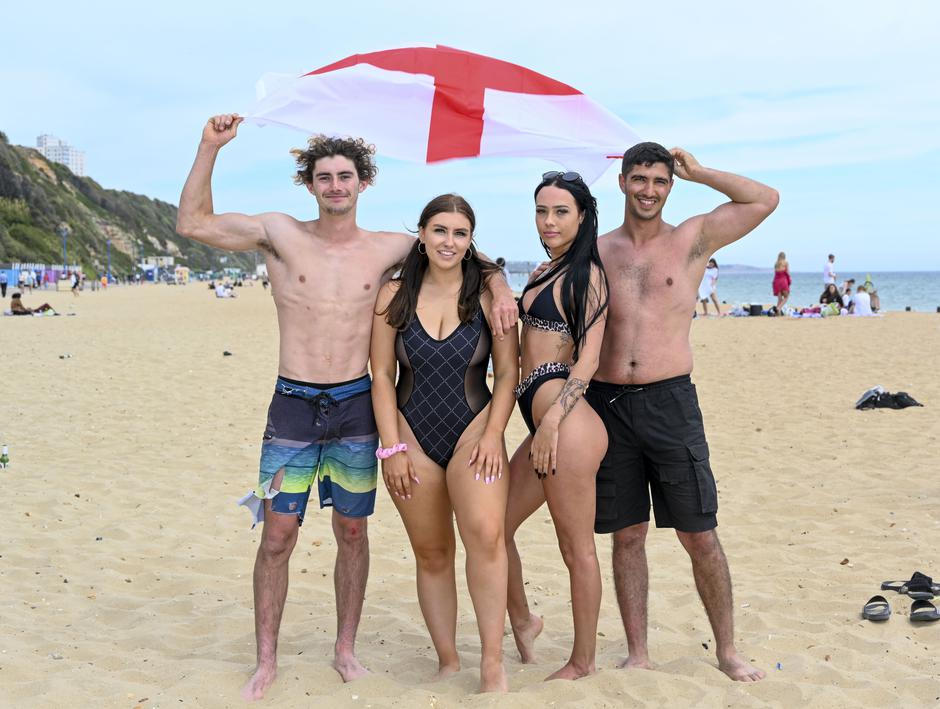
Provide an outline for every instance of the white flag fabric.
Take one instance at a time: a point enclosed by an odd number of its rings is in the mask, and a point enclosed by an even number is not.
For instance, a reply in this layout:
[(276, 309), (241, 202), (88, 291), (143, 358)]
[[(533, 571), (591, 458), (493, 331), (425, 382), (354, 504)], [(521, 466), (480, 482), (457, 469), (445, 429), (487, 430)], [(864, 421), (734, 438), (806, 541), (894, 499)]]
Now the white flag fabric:
[(266, 75), (258, 82), (258, 102), (245, 117), (259, 125), (278, 124), (311, 133), (361, 137), (375, 144), (378, 152), (393, 158), (421, 162), (488, 156), (519, 156), (543, 158), (580, 173), (588, 183), (597, 179), (622, 152), (641, 140), (629, 125), (572, 87), (515, 64), (444, 46), (395, 49), (351, 56), (301, 76)]

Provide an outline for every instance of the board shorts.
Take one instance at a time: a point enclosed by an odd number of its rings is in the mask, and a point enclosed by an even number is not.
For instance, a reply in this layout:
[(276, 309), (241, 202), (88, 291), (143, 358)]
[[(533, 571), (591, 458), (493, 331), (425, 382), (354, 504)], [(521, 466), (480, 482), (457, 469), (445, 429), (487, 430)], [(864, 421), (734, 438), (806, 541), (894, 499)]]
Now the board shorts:
[[(296, 515), (301, 525), (312, 487), (316, 480), (321, 509), (329, 505), (346, 517), (366, 517), (374, 512), (378, 467), (375, 453), (379, 440), (372, 408), (370, 377), (366, 375), (357, 379), (334, 384), (314, 384), (278, 377), (263, 436), (258, 486), (239, 501), (253, 513), (255, 524), (263, 520), (264, 511), (263, 500), (270, 499), (272, 512)], [(273, 486), (278, 473), (283, 469), (284, 473), (276, 490)]]
[(688, 374), (658, 382), (640, 385), (620, 385), (592, 380), (585, 397), (605, 424), (609, 440), (608, 448), (597, 475), (595, 533), (610, 533), (629, 526), (649, 521), (651, 499), (657, 527), (673, 528), (685, 532), (709, 531), (717, 526), (717, 490), (709, 462), (709, 453), (695, 387)]

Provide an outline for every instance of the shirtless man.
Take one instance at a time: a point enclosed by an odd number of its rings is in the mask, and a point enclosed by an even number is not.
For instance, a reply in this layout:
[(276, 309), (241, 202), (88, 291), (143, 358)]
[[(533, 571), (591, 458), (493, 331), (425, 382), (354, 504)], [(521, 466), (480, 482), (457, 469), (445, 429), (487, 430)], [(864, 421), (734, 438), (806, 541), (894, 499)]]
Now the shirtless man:
[[(608, 427), (609, 448), (597, 476), (596, 533), (613, 533), (613, 568), (617, 598), (627, 638), (629, 655), (620, 666), (650, 668), (647, 641), (648, 570), (645, 549), (651, 492), (657, 527), (672, 527), (691, 559), (696, 586), (714, 632), (719, 668), (735, 681), (760, 681), (766, 673), (748, 663), (734, 648), (732, 588), (726, 559), (716, 533), (717, 495), (699, 406), (690, 375), (694, 365), (689, 335), (697, 287), (711, 254), (751, 232), (778, 206), (778, 192), (751, 179), (704, 167), (689, 153), (677, 147), (670, 152), (656, 143), (642, 143), (626, 151), (619, 182), (626, 199), (624, 223), (599, 239), (599, 251), (610, 282), (610, 305), (599, 365), (586, 397)], [(683, 179), (703, 184), (726, 195), (731, 200), (705, 215), (693, 216), (675, 227), (663, 221), (662, 210), (673, 186), (673, 172)]]
[[(338, 547), (333, 577), (338, 615), (333, 666), (346, 682), (367, 673), (355, 655), (354, 644), (363, 603), (369, 565), (367, 519), (374, 509), (377, 474), (375, 451), (379, 442), (372, 413), (367, 365), (376, 292), (410, 249), (414, 237), (398, 233), (365, 231), (356, 224), (357, 198), (374, 179), (373, 149), (360, 139), (312, 138), (307, 149), (293, 151), (299, 167), (294, 181), (307, 187), (319, 206), (319, 218), (305, 222), (279, 212), (250, 216), (236, 213), (214, 214), (211, 192), (211, 175), (219, 149), (235, 137), (242, 119), (236, 113), (211, 117), (204, 128), (196, 158), (181, 195), (177, 229), (181, 235), (230, 251), (263, 250), (279, 322), (279, 373), (264, 435), (259, 486), (242, 501), (255, 512), (256, 521), (266, 520), (253, 571), (257, 667), (241, 694), (248, 700), (260, 699), (276, 677), (278, 632), (288, 586), (288, 561), (297, 539), (312, 484), (316, 481), (321, 506), (332, 506), (332, 526)], [(499, 279), (491, 283), (495, 335), (514, 329), (517, 308), (507, 285)]]

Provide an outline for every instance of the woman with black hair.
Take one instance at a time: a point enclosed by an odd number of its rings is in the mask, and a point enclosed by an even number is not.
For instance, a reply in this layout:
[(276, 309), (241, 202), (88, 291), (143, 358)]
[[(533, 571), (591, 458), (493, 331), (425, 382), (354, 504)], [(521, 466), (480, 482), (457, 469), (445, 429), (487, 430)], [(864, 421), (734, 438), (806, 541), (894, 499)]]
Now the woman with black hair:
[(840, 309), (844, 307), (844, 303), (842, 297), (834, 283), (831, 283), (826, 285), (825, 289), (819, 297), (818, 301), (820, 305), (828, 305), (834, 303), (838, 304)]
[(594, 542), (595, 476), (608, 444), (605, 427), (589, 404), (580, 402), (598, 365), (608, 301), (608, 285), (597, 247), (597, 203), (578, 173), (547, 172), (535, 191), (535, 219), (541, 242), (551, 260), (548, 268), (528, 283), (520, 300), (522, 330), (522, 381), (516, 390), (519, 406), (530, 433), (512, 458), (506, 530), (510, 569), (509, 609), (511, 625), (523, 662), (534, 661), (532, 645), (542, 626), (542, 620), (529, 611), (523, 584), (521, 561), (512, 536), (519, 525), (547, 500), (570, 581), (574, 630), (573, 648), (568, 662), (547, 679), (575, 679), (595, 672), (596, 631), (601, 597), (601, 580)]
[[(382, 476), (404, 523), (416, 558), (418, 600), (439, 659), (439, 678), (460, 670), (456, 643), (457, 598), (456, 594), (454, 516), (467, 553), (466, 574), (482, 643), (480, 691), (506, 691), (508, 687), (502, 661), (502, 639), (506, 612), (507, 564), (504, 531), (509, 469), (503, 434), (513, 408), (513, 388), (518, 381), (518, 345), (515, 337), (492, 338), (487, 318), (491, 299), (485, 280), (500, 268), (479, 256), (472, 241), (476, 221), (470, 205), (459, 195), (447, 194), (431, 200), (418, 219), (419, 237), (403, 264), (400, 276), (382, 287), (378, 295), (371, 341), (372, 393), (374, 412), (382, 444), (375, 454), (382, 460)], [(491, 350), (494, 374), (493, 394), (487, 389), (486, 376)]]

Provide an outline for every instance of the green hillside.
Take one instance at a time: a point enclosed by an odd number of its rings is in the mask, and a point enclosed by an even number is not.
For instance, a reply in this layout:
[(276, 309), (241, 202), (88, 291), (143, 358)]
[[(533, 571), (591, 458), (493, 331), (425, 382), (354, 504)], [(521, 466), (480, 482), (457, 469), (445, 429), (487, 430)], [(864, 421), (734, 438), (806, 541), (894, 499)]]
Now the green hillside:
[(47, 160), (36, 150), (10, 144), (5, 134), (0, 131), (0, 262), (38, 262), (52, 265), (62, 263), (62, 242), (56, 228), (63, 222), (69, 226), (68, 249), (69, 263), (80, 263), (87, 274), (103, 272), (107, 265), (106, 242), (110, 238), (112, 273), (125, 274), (132, 272), (135, 256), (138, 260), (148, 256), (174, 256), (177, 263), (198, 270), (219, 270), (219, 256), (228, 255), (225, 266), (254, 270), (255, 256), (251, 253), (230, 254), (189, 240), (175, 233), (177, 207), (169, 203), (124, 191), (104, 189), (91, 178), (76, 176), (65, 166)]

